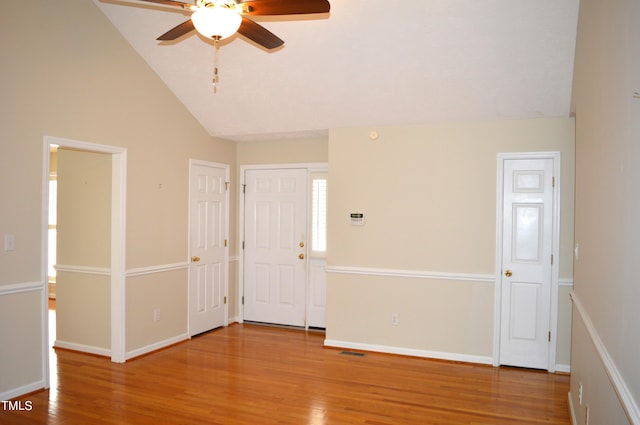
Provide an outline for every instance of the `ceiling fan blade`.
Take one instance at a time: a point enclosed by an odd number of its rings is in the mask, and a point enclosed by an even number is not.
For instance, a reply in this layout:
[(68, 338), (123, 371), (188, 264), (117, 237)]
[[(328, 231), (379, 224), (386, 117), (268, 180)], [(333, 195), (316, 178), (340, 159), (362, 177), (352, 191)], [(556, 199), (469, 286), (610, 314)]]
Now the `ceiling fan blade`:
[(139, 0), (153, 3), (166, 5), (170, 6), (179, 7), (185, 9), (191, 9), (194, 5), (178, 1), (170, 0)]
[(239, 4), (248, 6), (245, 15), (283, 15), (302, 14), (325, 13), (330, 12), (330, 5), (328, 0), (246, 0), (242, 2), (238, 1)]
[(174, 40), (182, 36), (195, 29), (195, 28), (191, 19), (190, 19), (173, 28), (168, 31), (156, 39), (162, 41), (169, 41)]
[(238, 30), (240, 34), (248, 38), (258, 44), (268, 49), (273, 49), (282, 46), (285, 42), (262, 26), (247, 18), (243, 17), (242, 22)]

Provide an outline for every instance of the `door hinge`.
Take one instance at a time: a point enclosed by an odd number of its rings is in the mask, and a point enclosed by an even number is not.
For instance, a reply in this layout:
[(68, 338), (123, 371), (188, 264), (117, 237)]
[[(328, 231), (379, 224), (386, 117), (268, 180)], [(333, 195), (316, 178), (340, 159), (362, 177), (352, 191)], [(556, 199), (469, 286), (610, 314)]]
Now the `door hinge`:
[(244, 294), (242, 297), (241, 303), (244, 305)]
[(231, 182), (225, 182), (225, 191), (228, 191), (230, 183)]
[(224, 247), (227, 247), (228, 246), (228, 242), (226, 238), (224, 241)]
[(224, 303), (226, 306), (227, 302), (227, 298), (228, 297), (224, 296)]
[(248, 185), (244, 184), (242, 186), (242, 193), (245, 194), (246, 192), (246, 186)]
[(242, 245), (242, 250), (246, 249), (245, 248), (245, 243), (243, 240)]
[(548, 341), (551, 342), (551, 333), (549, 330), (548, 335)]
[(555, 264), (554, 263), (554, 256), (555, 255), (551, 254), (551, 265)]
[(552, 187), (555, 188), (555, 177), (552, 177)]

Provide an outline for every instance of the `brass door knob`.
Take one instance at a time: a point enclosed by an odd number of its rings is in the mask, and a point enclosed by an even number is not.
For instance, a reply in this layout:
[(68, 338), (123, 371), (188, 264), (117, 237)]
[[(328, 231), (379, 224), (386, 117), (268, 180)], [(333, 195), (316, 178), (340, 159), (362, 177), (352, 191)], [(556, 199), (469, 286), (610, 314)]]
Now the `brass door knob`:
[(194, 256), (191, 258), (192, 262), (198, 262), (200, 261), (200, 257), (196, 256)]
[(301, 259), (301, 260), (305, 258), (305, 257), (304, 253), (300, 253), (302, 254), (299, 254), (298, 258)]
[(305, 246), (304, 242), (302, 240), (299, 244), (299, 245), (301, 248)]
[(512, 271), (508, 269), (505, 272), (505, 276), (507, 277), (511, 277), (512, 275)]

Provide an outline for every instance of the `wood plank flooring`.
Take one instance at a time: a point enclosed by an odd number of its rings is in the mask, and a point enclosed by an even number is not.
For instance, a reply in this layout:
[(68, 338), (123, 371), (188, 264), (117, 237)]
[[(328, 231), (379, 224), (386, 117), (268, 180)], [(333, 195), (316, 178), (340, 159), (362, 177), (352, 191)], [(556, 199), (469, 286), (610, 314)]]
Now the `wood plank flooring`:
[(374, 353), (359, 356), (344, 354), (340, 350), (323, 347), (324, 333), (250, 325), (234, 325), (201, 335), (191, 340), (122, 364), (111, 363), (109, 359), (58, 349), (52, 360), (52, 388), (20, 398), (22, 402), (31, 401), (31, 411), (0, 411), (0, 424), (249, 424), (253, 425), (270, 424), (365, 424), (374, 425), (397, 424), (570, 424), (567, 397), (570, 376), (512, 368), (455, 363)]

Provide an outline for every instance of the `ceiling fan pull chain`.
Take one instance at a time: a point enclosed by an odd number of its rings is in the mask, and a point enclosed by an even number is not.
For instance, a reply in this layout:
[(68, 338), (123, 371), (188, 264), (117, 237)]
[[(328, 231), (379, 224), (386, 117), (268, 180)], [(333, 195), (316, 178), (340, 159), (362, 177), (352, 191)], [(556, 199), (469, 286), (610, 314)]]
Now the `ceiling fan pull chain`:
[(217, 86), (219, 82), (218, 64), (219, 60), (219, 47), (218, 42), (219, 40), (214, 38), (214, 72), (212, 84), (213, 84), (213, 90), (214, 94), (217, 93)]

